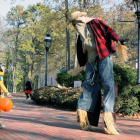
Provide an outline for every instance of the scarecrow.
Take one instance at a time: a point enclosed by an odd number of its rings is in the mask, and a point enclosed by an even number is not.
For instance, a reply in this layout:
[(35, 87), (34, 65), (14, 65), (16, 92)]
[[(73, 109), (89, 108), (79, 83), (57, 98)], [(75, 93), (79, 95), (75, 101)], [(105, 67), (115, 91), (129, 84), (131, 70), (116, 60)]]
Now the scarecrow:
[(104, 90), (103, 97), (103, 108), (104, 112), (103, 123), (103, 128), (106, 134), (118, 135), (120, 133), (119, 129), (115, 126), (115, 115), (114, 108), (115, 102), (114, 77), (113, 72), (112, 53), (116, 52), (116, 48), (112, 41), (116, 41), (118, 45), (118, 54), (122, 60), (126, 61), (128, 57), (127, 56), (127, 47), (122, 44), (130, 39), (124, 38), (120, 38), (115, 31), (103, 22), (102, 20), (89, 17), (87, 17), (87, 13), (85, 12), (76, 11), (71, 14), (69, 18), (68, 23), (72, 23), (72, 24), (79, 34), (77, 38), (77, 55), (79, 66), (75, 69), (68, 72), (74, 75), (83, 70), (84, 65), (86, 67), (85, 74), (85, 79), (82, 86), (83, 91), (78, 101), (77, 106), (77, 121), (79, 122), (80, 126), (83, 130), (92, 130), (91, 126), (98, 126), (101, 104), (101, 94), (100, 87), (98, 81), (98, 77), (100, 74), (102, 86)]

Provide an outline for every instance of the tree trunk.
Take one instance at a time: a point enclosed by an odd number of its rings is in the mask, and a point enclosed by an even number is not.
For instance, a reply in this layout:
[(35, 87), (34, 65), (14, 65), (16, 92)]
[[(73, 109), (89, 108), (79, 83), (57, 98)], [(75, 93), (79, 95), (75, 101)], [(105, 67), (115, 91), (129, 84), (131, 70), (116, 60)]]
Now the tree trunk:
[(29, 69), (28, 78), (31, 79), (31, 67), (32, 67), (30, 63), (29, 65)]
[(74, 68), (76, 68), (78, 63), (77, 56), (77, 45), (76, 47), (77, 43), (78, 33), (76, 35), (75, 48), (75, 53), (74, 64)]
[[(67, 46), (66, 51), (67, 65), (67, 69), (70, 70), (70, 35), (69, 30), (66, 26), (66, 32)], [(67, 25), (68, 17), (68, 9), (69, 11), (68, 6), (68, 0), (65, 0), (65, 4), (66, 14), (65, 12), (66, 19), (66, 23)]]
[(16, 89), (15, 80), (16, 73), (15, 75), (15, 67), (13, 67), (13, 93), (16, 93)]

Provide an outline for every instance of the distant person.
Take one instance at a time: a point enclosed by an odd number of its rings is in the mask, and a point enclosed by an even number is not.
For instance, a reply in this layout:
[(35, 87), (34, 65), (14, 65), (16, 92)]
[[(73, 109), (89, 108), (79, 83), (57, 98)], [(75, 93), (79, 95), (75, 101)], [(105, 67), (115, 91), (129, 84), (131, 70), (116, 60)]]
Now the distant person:
[(25, 89), (26, 99), (30, 98), (29, 97), (29, 94), (31, 99), (32, 90), (31, 83), (29, 78), (27, 78), (27, 80), (25, 84)]
[[(3, 93), (7, 93), (6, 94), (8, 98), (12, 96), (11, 95), (4, 85), (3, 82), (3, 77), (5, 69), (3, 65), (2, 67), (2, 63), (0, 63), (0, 100), (4, 97)], [(0, 124), (0, 129), (6, 125), (4, 125)], [(1, 114), (1, 109), (0, 112)]]

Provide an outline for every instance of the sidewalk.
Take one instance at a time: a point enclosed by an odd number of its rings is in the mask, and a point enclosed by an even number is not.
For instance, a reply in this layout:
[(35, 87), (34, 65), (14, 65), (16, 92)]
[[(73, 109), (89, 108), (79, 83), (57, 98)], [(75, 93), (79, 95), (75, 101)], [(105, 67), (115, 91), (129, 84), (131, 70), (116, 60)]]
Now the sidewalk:
[(20, 98), (17, 98), (13, 97), (12, 100), (14, 105), (13, 106), (12, 110), (8, 112), (2, 112), (1, 114), (0, 123), (7, 125), (2, 129), (0, 129), (0, 140), (140, 140), (140, 120), (136, 120), (117, 118), (117, 126), (124, 132), (120, 136), (116, 136), (110, 135), (105, 134), (102, 129), (102, 117), (100, 117), (100, 122), (98, 128), (95, 127), (93, 132), (86, 131), (80, 130), (79, 124), (76, 121), (76, 116), (75, 112), (71, 111), (66, 111), (48, 107), (40, 106), (38, 106), (34, 104), (29, 104), (32, 102), (30, 101), (26, 101), (24, 97)]

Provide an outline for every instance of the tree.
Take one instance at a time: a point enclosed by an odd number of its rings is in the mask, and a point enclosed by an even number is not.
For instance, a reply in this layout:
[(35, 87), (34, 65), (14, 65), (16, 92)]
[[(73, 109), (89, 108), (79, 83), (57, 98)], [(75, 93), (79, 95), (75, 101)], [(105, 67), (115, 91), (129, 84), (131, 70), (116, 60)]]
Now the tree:
[(10, 33), (12, 33), (11, 36), (13, 37), (14, 43), (12, 47), (12, 54), (13, 52), (12, 58), (12, 62), (11, 66), (13, 73), (13, 93), (16, 93), (16, 87), (18, 83), (19, 79), (18, 78), (17, 72), (18, 74), (20, 70), (21, 71), (20, 67), (18, 66), (20, 66), (18, 59), (20, 56), (18, 54), (19, 45), (18, 44), (19, 41), (22, 37), (21, 33), (20, 33), (22, 28), (24, 28), (25, 22), (25, 14), (23, 13), (24, 7), (18, 5), (18, 6), (11, 8), (11, 11), (8, 12), (7, 17), (7, 22), (11, 25), (13, 29), (11, 30), (14, 30)]
[[(44, 39), (47, 33), (50, 33), (53, 40), (52, 45), (49, 52), (48, 67), (48, 71), (59, 70), (67, 67), (66, 54), (67, 50), (66, 49), (67, 44), (66, 41), (66, 27), (70, 32), (70, 54), (71, 52), (70, 61), (70, 67), (73, 68), (74, 66), (75, 58), (76, 31), (70, 23), (69, 26), (66, 22), (66, 13), (70, 14), (74, 11), (78, 11), (79, 10), (83, 11), (84, 3), (89, 8), (86, 11), (89, 16), (95, 18), (100, 18), (111, 27), (116, 30), (117, 33), (122, 37), (129, 37), (131, 42), (135, 42), (137, 39), (137, 29), (134, 23), (122, 23), (117, 20), (135, 20), (136, 18), (133, 11), (129, 10), (129, 7), (126, 6), (125, 3), (120, 5), (113, 5), (107, 12), (103, 9), (102, 5), (94, 3), (94, 1), (80, 1), (74, 0), (68, 0), (69, 12), (65, 7), (65, 0), (63, 0), (59, 3), (61, 4), (55, 3), (57, 5), (45, 4), (38, 3), (35, 5), (29, 5), (27, 9), (24, 9), (24, 7), (20, 6), (13, 7), (8, 13), (7, 18), (8, 23), (12, 26), (7, 30), (5, 32), (3, 36), (3, 42), (6, 49), (5, 53), (5, 57), (4, 61), (10, 66), (13, 78), (11, 84), (14, 80), (13, 89), (14, 93), (17, 86), (18, 90), (23, 89), (24, 81), (25, 77), (30, 76), (34, 84), (35, 82), (35, 78), (37, 73), (44, 73), (45, 69), (45, 63), (46, 59), (45, 54)], [(133, 53), (133, 48), (130, 42), (127, 45), (129, 46), (130, 58), (134, 58), (136, 55), (136, 53)], [(114, 61), (119, 62), (117, 55), (114, 55)], [(10, 77), (12, 75), (6, 75)]]

